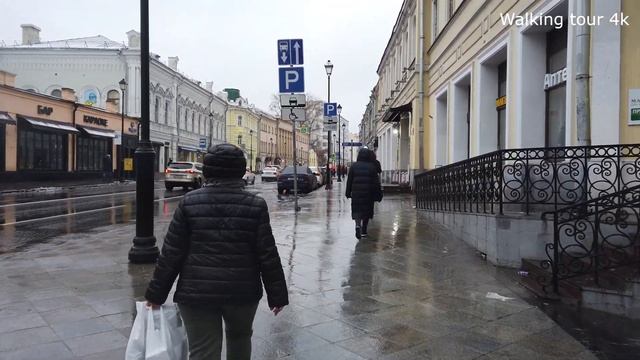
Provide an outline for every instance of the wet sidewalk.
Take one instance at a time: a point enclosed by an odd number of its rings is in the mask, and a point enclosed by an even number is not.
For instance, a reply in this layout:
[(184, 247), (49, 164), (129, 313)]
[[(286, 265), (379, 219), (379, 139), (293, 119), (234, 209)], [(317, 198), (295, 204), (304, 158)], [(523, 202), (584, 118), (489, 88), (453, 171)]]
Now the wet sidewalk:
[[(501, 276), (501, 271), (483, 261), (474, 251), (414, 210), (411, 195), (390, 195), (379, 205), (367, 239), (355, 240), (349, 204), (338, 185), (332, 191), (318, 190), (300, 201), (302, 212), (295, 217), (290, 203), (270, 204), (272, 224), (289, 287), (291, 305), (275, 318), (262, 300), (254, 326), (253, 349), (254, 359), (535, 359), (596, 359), (593, 355), (539, 310), (521, 299), (516, 284)], [(65, 235), (22, 252), (0, 256), (0, 359), (123, 359), (124, 349), (133, 319), (134, 301), (141, 299), (154, 266), (128, 264), (127, 255), (135, 225), (96, 228), (90, 233)], [(161, 240), (168, 225), (169, 216), (161, 216), (156, 223), (156, 237)]]

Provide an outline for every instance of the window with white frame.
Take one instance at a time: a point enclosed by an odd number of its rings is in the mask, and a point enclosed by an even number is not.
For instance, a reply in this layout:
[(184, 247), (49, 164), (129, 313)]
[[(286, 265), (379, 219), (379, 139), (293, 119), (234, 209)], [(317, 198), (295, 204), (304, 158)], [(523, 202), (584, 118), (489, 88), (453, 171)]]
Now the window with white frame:
[(154, 120), (159, 123), (160, 106), (160, 102), (161, 100), (159, 96), (156, 96), (155, 100), (154, 109)]
[(164, 114), (164, 124), (168, 124), (169, 122), (169, 117), (170, 101), (167, 100), (165, 103)]
[(432, 7), (432, 17), (433, 31), (432, 37), (434, 41), (437, 37), (438, 33), (438, 0), (433, 0)]

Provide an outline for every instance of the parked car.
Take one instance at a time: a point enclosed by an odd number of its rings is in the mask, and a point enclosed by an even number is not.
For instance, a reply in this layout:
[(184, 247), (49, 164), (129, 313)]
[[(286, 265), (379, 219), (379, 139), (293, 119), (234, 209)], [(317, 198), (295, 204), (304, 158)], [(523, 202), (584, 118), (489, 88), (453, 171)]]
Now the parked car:
[(263, 182), (270, 181), (276, 181), (278, 176), (280, 172), (279, 168), (275, 166), (268, 166), (263, 169), (263, 170), (261, 178)]
[(173, 162), (165, 169), (165, 187), (167, 191), (172, 191), (174, 187), (182, 187), (185, 191), (190, 187), (194, 189), (200, 188), (204, 180), (203, 171), (203, 164), (195, 162)]
[(243, 177), (245, 184), (249, 184), (254, 185), (255, 183), (256, 175), (253, 173), (248, 169), (247, 168), (245, 174)]
[[(297, 166), (298, 188), (298, 192), (308, 193), (314, 190), (318, 187), (317, 182), (317, 178), (308, 166)], [(287, 166), (282, 171), (277, 180), (278, 193), (283, 194), (285, 190), (291, 193), (294, 189), (294, 166)]]
[(324, 185), (326, 175), (323, 174), (325, 173), (320, 167), (314, 166), (309, 168), (311, 169), (311, 170), (316, 177), (317, 179), (318, 187)]

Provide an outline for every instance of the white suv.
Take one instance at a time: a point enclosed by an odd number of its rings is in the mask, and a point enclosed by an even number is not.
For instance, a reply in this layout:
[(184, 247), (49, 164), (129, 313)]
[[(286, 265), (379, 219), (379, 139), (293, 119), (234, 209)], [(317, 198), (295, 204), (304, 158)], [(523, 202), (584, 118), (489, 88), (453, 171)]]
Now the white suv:
[(165, 187), (167, 191), (172, 191), (174, 187), (182, 187), (185, 191), (190, 187), (196, 189), (202, 186), (204, 180), (203, 171), (203, 164), (195, 162), (173, 162), (165, 169)]
[(263, 170), (262, 172), (261, 179), (263, 182), (270, 181), (276, 181), (279, 174), (279, 170), (277, 167), (273, 166), (266, 166)]

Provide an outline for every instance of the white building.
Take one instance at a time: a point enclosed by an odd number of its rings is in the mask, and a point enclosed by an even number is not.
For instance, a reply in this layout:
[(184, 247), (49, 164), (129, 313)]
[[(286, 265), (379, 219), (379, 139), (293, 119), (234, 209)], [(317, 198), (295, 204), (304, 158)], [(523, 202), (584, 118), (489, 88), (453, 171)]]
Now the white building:
[[(120, 104), (121, 94), (119, 83), (124, 78), (128, 84), (123, 105), (127, 115), (137, 117), (141, 116), (140, 34), (133, 30), (127, 32), (128, 44), (119, 43), (100, 35), (89, 37), (52, 41), (40, 41), (40, 29), (33, 25), (22, 25), (22, 45), (0, 47), (0, 69), (17, 74), (17, 87), (49, 95), (60, 96), (62, 87), (75, 90), (79, 102), (102, 108), (109, 102)], [(167, 65), (160, 61), (160, 56), (152, 54), (150, 61), (150, 111), (151, 131), (150, 136), (157, 154), (156, 169), (162, 172), (168, 160), (196, 160), (208, 145), (224, 142), (226, 102), (212, 93), (212, 83), (208, 82), (206, 88), (201, 86), (201, 82), (191, 79), (177, 71), (178, 57), (169, 57)], [(136, 140), (124, 138), (124, 142)]]

